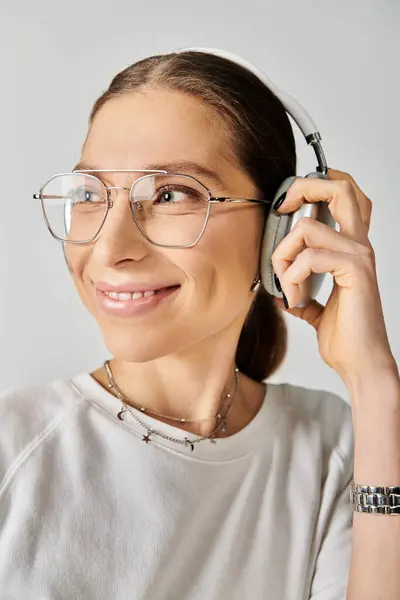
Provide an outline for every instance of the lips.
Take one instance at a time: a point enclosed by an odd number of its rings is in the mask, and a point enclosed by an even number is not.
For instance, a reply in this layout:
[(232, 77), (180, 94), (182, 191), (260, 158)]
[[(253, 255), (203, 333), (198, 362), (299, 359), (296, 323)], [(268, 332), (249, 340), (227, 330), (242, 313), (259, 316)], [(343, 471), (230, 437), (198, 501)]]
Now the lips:
[(140, 292), (135, 292), (132, 294), (128, 292), (121, 292), (119, 296), (116, 292), (110, 292), (114, 297), (96, 288), (96, 300), (101, 311), (110, 316), (115, 317), (135, 317), (140, 318), (157, 308), (162, 310), (161, 306), (166, 306), (169, 301), (173, 302), (173, 300), (179, 292), (181, 285), (175, 285), (157, 289), (157, 292), (151, 291), (147, 291), (145, 295)]

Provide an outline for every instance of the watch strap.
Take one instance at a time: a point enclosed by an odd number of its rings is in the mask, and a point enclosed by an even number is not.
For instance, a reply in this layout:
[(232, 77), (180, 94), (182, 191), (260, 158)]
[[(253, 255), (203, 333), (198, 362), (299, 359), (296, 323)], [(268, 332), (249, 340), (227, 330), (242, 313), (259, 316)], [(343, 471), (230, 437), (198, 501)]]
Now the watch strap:
[(350, 501), (353, 506), (353, 512), (364, 512), (378, 514), (400, 515), (400, 486), (369, 486), (359, 485), (352, 481), (350, 492)]

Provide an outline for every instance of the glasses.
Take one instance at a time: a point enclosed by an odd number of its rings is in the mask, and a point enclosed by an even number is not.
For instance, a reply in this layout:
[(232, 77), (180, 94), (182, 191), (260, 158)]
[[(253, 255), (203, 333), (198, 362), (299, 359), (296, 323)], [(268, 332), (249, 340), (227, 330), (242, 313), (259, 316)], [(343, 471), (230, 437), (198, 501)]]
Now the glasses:
[(45, 222), (52, 236), (62, 242), (80, 244), (92, 242), (99, 234), (109, 211), (114, 205), (111, 195), (111, 190), (122, 189), (128, 191), (133, 218), (138, 228), (145, 238), (154, 245), (175, 248), (185, 248), (194, 246), (202, 237), (209, 219), (212, 204), (249, 202), (263, 204), (270, 204), (272, 200), (224, 197), (214, 197), (208, 188), (193, 176), (163, 171), (153, 171), (136, 179), (130, 188), (119, 186), (107, 186), (97, 177), (89, 173), (116, 172), (146, 172), (133, 170), (81, 170), (52, 176), (40, 189), (39, 193), (33, 195), (33, 199), (40, 199)]

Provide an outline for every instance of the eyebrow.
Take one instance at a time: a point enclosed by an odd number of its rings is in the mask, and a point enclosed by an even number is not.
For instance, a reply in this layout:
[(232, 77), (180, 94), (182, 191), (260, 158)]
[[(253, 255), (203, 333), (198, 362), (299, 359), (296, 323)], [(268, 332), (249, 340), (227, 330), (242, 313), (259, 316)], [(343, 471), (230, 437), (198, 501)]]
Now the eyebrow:
[[(213, 181), (220, 185), (224, 186), (224, 182), (218, 173), (209, 168), (192, 161), (179, 161), (177, 162), (161, 163), (146, 165), (143, 170), (165, 170), (163, 171), (191, 174), (195, 174)], [(80, 161), (73, 169), (73, 171), (82, 170), (98, 170), (103, 170), (96, 165), (91, 165), (84, 161)], [(141, 169), (137, 169), (136, 170), (141, 171)]]

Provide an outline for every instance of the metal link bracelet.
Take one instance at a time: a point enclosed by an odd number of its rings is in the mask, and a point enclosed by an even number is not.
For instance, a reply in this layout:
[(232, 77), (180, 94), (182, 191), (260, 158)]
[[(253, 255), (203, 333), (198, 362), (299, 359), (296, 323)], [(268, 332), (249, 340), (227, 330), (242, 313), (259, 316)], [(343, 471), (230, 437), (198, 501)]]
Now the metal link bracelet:
[(378, 487), (358, 485), (353, 481), (351, 482), (350, 501), (353, 506), (353, 512), (361, 512), (377, 514), (400, 515), (400, 486), (388, 487), (390, 486), (382, 486)]

